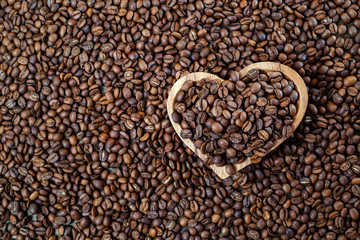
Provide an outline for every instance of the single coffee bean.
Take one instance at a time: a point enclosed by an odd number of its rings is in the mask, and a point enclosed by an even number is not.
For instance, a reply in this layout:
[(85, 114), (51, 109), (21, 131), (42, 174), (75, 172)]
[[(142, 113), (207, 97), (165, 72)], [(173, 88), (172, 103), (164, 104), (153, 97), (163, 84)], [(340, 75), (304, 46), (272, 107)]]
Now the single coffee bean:
[(249, 230), (249, 232), (248, 230), (246, 234), (249, 238), (250, 239), (255, 239), (253, 240), (257, 239), (260, 239), (260, 235), (257, 231), (253, 230)]
[(181, 130), (180, 136), (185, 139), (190, 139), (192, 137), (192, 133), (190, 129), (185, 129)]
[(226, 164), (226, 171), (230, 176), (235, 174), (236, 173), (236, 169), (235, 168), (232, 164), (228, 164), (227, 166)]
[(248, 78), (252, 79), (256, 79), (259, 75), (259, 70), (255, 69), (253, 69), (249, 71), (247, 75)]

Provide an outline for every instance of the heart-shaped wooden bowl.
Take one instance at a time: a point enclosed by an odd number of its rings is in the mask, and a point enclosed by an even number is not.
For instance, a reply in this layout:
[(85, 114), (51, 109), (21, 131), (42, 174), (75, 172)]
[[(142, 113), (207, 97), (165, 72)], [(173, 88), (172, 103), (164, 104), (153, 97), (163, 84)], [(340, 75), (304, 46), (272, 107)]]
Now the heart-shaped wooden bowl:
[[(297, 102), (297, 112), (293, 119), (293, 123), (292, 127), (293, 131), (298, 127), (306, 111), (308, 103), (308, 94), (306, 86), (303, 80), (297, 72), (286, 66), (278, 63), (270, 62), (260, 62), (249, 65), (240, 71), (240, 79), (247, 75), (248, 72), (252, 69), (258, 69), (265, 72), (277, 71), (282, 73), (286, 78), (293, 81), (296, 89), (299, 94), (299, 98)], [(174, 106), (176, 97), (182, 86), (187, 81), (199, 81), (203, 79), (215, 80), (219, 82), (225, 81), (213, 74), (202, 72), (198, 72), (194, 73), (191, 73), (179, 79), (173, 86), (169, 94), (167, 105), (168, 114), (171, 122), (175, 130), (184, 143), (200, 158), (205, 161), (209, 156), (204, 154), (198, 149), (194, 145), (193, 141), (189, 139), (184, 139), (179, 135), (182, 129), (180, 125), (172, 120), (172, 115), (174, 111)], [(229, 175), (226, 171), (226, 166), (218, 167), (214, 164), (209, 167), (222, 179), (229, 177)], [(253, 163), (249, 156), (245, 161), (234, 165), (236, 171), (238, 171)], [(267, 154), (276, 148), (288, 138), (284, 137), (274, 141), (274, 146), (267, 151)]]

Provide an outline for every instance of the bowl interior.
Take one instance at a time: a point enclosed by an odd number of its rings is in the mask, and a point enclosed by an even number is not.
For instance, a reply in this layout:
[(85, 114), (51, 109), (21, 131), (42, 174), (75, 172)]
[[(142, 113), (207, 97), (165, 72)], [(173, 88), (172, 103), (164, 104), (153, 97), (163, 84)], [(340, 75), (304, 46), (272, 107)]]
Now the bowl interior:
[[(296, 89), (299, 94), (299, 98), (297, 102), (297, 110), (292, 127), (293, 131), (298, 127), (302, 119), (305, 114), (308, 102), (308, 94), (306, 86), (303, 80), (297, 72), (287, 66), (277, 63), (266, 62), (252, 64), (244, 68), (240, 72), (240, 78), (244, 77), (250, 69), (258, 69), (266, 72), (273, 71), (281, 71), (285, 77), (293, 81)], [(180, 139), (199, 157), (205, 162), (209, 156), (203, 154), (200, 150), (196, 148), (192, 140), (188, 139), (184, 139), (179, 135), (182, 129), (180, 125), (172, 120), (172, 115), (174, 111), (174, 106), (176, 97), (182, 86), (187, 81), (199, 81), (204, 78), (211, 80), (223, 81), (224, 80), (212, 74), (203, 72), (198, 72), (194, 73), (191, 73), (179, 79), (173, 86), (169, 94), (167, 105), (168, 114), (171, 122)], [(229, 177), (229, 175), (226, 171), (226, 166), (218, 167), (214, 164), (209, 167), (222, 179)], [(245, 161), (234, 165), (236, 171), (239, 171), (252, 163), (252, 159), (248, 158)], [(275, 141), (273, 146), (267, 153), (271, 152), (287, 139), (284, 137)]]

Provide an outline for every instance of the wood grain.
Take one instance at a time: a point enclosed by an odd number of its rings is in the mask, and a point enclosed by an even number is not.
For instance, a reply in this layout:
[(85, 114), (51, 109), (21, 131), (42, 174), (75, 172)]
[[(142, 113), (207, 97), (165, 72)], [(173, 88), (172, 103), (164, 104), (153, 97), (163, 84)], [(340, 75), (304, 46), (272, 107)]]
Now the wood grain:
[[(296, 89), (299, 94), (299, 99), (297, 103), (297, 113), (294, 117), (294, 121), (292, 126), (293, 132), (298, 127), (305, 114), (308, 103), (308, 94), (306, 86), (303, 80), (297, 72), (286, 66), (278, 63), (270, 62), (262, 62), (258, 63), (252, 64), (240, 70), (240, 78), (246, 77), (247, 72), (252, 69), (258, 69), (266, 72), (277, 71), (282, 72), (285, 77), (293, 81)], [(180, 125), (172, 120), (172, 115), (174, 111), (175, 97), (176, 99), (177, 94), (181, 89), (185, 81), (199, 81), (203, 79), (215, 80), (222, 82), (223, 80), (215, 75), (203, 72), (197, 72), (195, 73), (191, 73), (179, 79), (173, 86), (168, 96), (167, 105), (168, 114), (171, 122), (175, 130), (183, 142), (200, 158), (205, 161), (208, 157), (208, 156), (202, 153), (199, 149), (195, 148), (193, 141), (189, 139), (184, 139), (179, 135), (182, 129)], [(224, 167), (217, 167), (215, 164), (210, 166), (217, 175), (222, 179), (229, 177)], [(252, 163), (251, 159), (247, 158), (244, 162), (234, 165), (237, 171), (241, 170)], [(267, 153), (271, 152), (287, 139), (284, 137), (275, 141), (273, 146)]]

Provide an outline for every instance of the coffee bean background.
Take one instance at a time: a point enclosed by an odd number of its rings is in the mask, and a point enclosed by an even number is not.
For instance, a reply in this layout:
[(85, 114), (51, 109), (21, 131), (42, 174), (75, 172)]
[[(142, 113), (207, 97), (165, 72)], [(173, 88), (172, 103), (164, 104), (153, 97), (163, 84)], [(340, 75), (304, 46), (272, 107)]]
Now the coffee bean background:
[[(7, 239), (132, 239), (355, 239), (359, 237), (360, 175), (359, 153), (360, 149), (359, 70), (360, 23), (359, 2), (355, 0), (314, 1), (292, 0), (223, 0), (112, 0), (99, 1), (51, 0), (0, 0), (0, 239)], [(309, 90), (309, 107), (303, 121), (292, 138), (261, 162), (248, 167), (233, 177), (222, 181), (182, 144), (170, 124), (166, 110), (166, 98), (173, 83), (187, 72), (206, 71), (225, 79), (235, 78), (244, 66), (261, 61), (273, 61), (285, 64), (296, 70), (303, 78)]]

